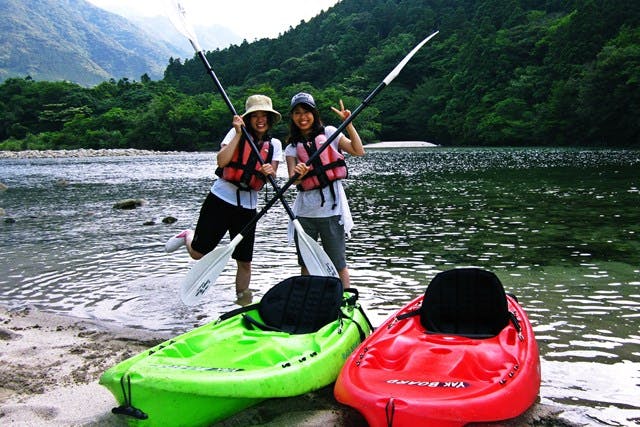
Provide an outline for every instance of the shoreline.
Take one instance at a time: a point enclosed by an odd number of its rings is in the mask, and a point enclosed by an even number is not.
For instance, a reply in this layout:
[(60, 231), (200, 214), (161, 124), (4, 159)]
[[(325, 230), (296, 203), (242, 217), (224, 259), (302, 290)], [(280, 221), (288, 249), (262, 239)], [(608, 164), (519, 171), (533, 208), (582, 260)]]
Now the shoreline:
[[(115, 364), (171, 337), (170, 336), (132, 328), (113, 328), (94, 320), (51, 314), (31, 308), (10, 309), (0, 306), (0, 420), (0, 424), (10, 426), (78, 426), (89, 427), (126, 425), (124, 417), (111, 414), (111, 409), (117, 405), (112, 395), (97, 382), (101, 374)], [(265, 427), (330, 425), (334, 426), (367, 427), (364, 419), (356, 410), (340, 404), (333, 398), (333, 385), (301, 396), (267, 400), (214, 425), (220, 427), (260, 426)], [(537, 403), (520, 417), (502, 422), (485, 424), (506, 427), (545, 425), (561, 425), (568, 427), (574, 425), (561, 418), (562, 408)]]
[(76, 158), (99, 157), (112, 157), (135, 156), (160, 155), (170, 155), (183, 154), (186, 152), (174, 151), (160, 151), (136, 149), (80, 149), (58, 150), (46, 149), (48, 150), (30, 150), (12, 151), (0, 150), (0, 159), (21, 159), (44, 158)]
[[(168, 155), (185, 154), (189, 152), (181, 151), (161, 151), (128, 148), (124, 149), (68, 149), (56, 150), (52, 149), (40, 150), (26, 150), (14, 151), (0, 150), (0, 159), (21, 159), (44, 158), (74, 158), (97, 157), (147, 156), (150, 155)], [(436, 147), (440, 145), (422, 141), (383, 141), (381, 142), (365, 144), (364, 148), (413, 148)]]
[(0, 424), (15, 426), (121, 426), (125, 424), (110, 413), (115, 401), (109, 392), (96, 382), (104, 370), (121, 360), (131, 356), (167, 338), (147, 331), (123, 328), (111, 329), (91, 320), (55, 315), (29, 308), (10, 310), (0, 306), (0, 399)]
[(382, 142), (372, 143), (364, 145), (365, 149), (369, 148), (378, 149), (376, 148), (384, 149), (407, 148), (424, 148), (439, 147), (439, 145), (433, 143), (422, 141), (380, 141)]

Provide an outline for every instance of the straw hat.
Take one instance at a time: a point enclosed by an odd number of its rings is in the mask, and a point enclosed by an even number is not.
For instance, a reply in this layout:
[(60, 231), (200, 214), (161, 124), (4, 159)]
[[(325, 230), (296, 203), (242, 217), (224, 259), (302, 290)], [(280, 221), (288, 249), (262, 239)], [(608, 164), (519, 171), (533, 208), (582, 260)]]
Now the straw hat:
[(242, 116), (243, 118), (249, 114), (256, 111), (262, 111), (274, 114), (273, 115), (273, 124), (278, 123), (281, 119), (281, 114), (272, 108), (272, 100), (268, 96), (262, 95), (252, 95), (247, 98), (245, 106), (245, 112)]
[(309, 94), (304, 92), (300, 92), (292, 97), (291, 102), (290, 110), (292, 110), (299, 104), (304, 104), (316, 110), (316, 106), (314, 98)]

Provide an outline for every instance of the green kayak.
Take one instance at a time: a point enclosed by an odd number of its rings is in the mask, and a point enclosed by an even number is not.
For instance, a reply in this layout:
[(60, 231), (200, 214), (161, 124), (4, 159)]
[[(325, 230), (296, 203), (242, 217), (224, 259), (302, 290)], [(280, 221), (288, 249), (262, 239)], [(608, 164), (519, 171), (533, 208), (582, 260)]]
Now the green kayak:
[(344, 290), (338, 278), (314, 276), (297, 276), (286, 279), (270, 289), (258, 303), (226, 313), (217, 320), (153, 347), (110, 368), (100, 378), (100, 384), (109, 389), (120, 406), (111, 411), (127, 418), (128, 424), (155, 426), (206, 426), (230, 416), (265, 399), (300, 395), (323, 387), (335, 381), (346, 359), (352, 351), (372, 330), (371, 324), (357, 301), (357, 291), (353, 289)]

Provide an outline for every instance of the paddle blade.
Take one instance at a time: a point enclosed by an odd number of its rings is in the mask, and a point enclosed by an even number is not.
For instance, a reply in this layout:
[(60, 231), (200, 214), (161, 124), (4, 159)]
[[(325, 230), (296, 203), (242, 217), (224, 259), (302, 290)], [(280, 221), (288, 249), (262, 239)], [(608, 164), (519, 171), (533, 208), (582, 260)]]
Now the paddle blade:
[(185, 305), (195, 305), (215, 282), (224, 269), (235, 248), (243, 238), (242, 234), (238, 234), (229, 245), (223, 247), (219, 247), (209, 253), (195, 263), (185, 278), (180, 291), (180, 295), (181, 299)]
[(185, 8), (180, 0), (165, 0), (165, 7), (167, 16), (178, 32), (179, 32), (187, 38), (196, 52), (200, 52), (202, 50), (200, 46), (194, 30), (190, 22), (187, 17), (186, 9)]
[(417, 45), (416, 45), (412, 51), (407, 54), (404, 58), (386, 77), (383, 81), (385, 85), (388, 85), (392, 80), (396, 78), (399, 73), (420, 48), (436, 35), (437, 35), (439, 31), (436, 31), (424, 39)]
[(305, 233), (304, 229), (296, 218), (292, 221), (297, 232), (298, 246), (301, 256), (310, 275), (339, 277), (338, 273), (333, 263), (320, 244)]

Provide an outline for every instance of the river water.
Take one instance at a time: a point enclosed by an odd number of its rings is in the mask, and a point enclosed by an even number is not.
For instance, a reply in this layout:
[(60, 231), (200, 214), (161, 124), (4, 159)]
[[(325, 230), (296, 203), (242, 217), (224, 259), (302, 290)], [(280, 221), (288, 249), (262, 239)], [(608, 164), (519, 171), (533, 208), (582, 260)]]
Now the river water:
[[(350, 170), (347, 192), (356, 225), (346, 248), (354, 287), (360, 289), (360, 299), (374, 326), (422, 292), (436, 272), (456, 267), (475, 266), (495, 271), (508, 291), (517, 295), (532, 321), (541, 352), (543, 373), (540, 401), (565, 408), (563, 418), (582, 425), (640, 425), (640, 151), (520, 148), (502, 149), (459, 149), (438, 147), (423, 149), (370, 149), (365, 157), (348, 159)], [(210, 153), (120, 157), (41, 159), (0, 159), (0, 181), (9, 188), (0, 192), (0, 207), (6, 212), (0, 223), (0, 304), (12, 308), (32, 306), (51, 312), (93, 319), (100, 322), (179, 334), (236, 307), (234, 287), (234, 266), (232, 261), (199, 305), (187, 307), (180, 302), (178, 292), (185, 274), (193, 263), (182, 249), (169, 255), (164, 252), (165, 239), (182, 229), (193, 227), (215, 169), (215, 155)], [(276, 282), (299, 272), (294, 247), (286, 244), (287, 214), (281, 206), (276, 205), (258, 222), (252, 286), (255, 301)], [(134, 210), (113, 209), (114, 202), (128, 198), (143, 198), (147, 203)], [(283, 164), (278, 172), (281, 183), (287, 180)], [(162, 218), (177, 217), (177, 223), (164, 224)], [(286, 192), (292, 204), (295, 189)]]

